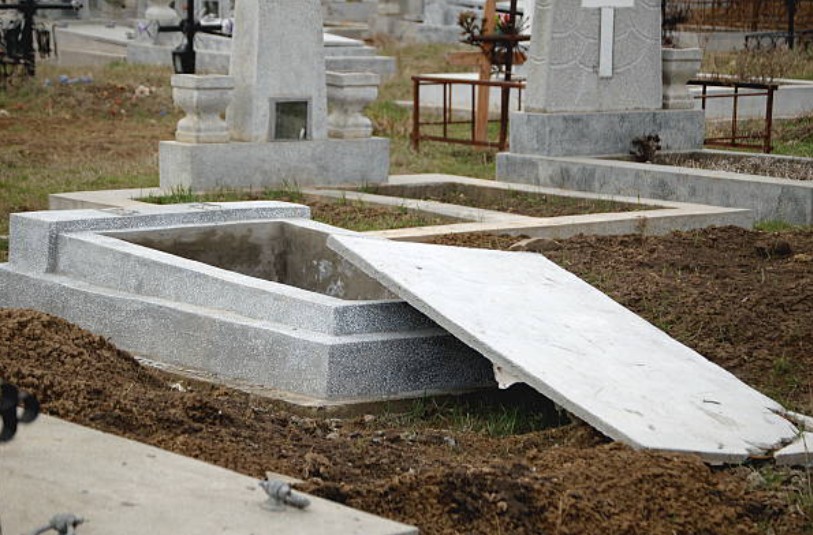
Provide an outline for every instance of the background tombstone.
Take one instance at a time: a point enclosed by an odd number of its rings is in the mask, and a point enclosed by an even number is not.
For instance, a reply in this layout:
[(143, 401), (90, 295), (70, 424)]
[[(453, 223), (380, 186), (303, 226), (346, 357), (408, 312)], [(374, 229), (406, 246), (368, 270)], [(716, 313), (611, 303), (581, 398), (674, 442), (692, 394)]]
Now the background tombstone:
[(661, 83), (661, 43), (660, 0), (539, 0), (537, 4), (527, 67), (528, 85), (525, 110), (544, 112), (660, 109), (662, 96)]
[[(331, 88), (343, 94), (345, 111), (329, 136), (327, 108), (327, 82), (319, 0), (239, 0), (236, 4), (230, 73), (234, 88), (226, 113), (229, 136), (221, 142), (218, 128), (213, 140), (207, 125), (217, 122), (200, 119), (203, 115), (187, 104), (189, 116), (179, 123), (177, 140), (159, 142), (160, 186), (165, 189), (186, 188), (198, 191), (225, 188), (275, 188), (287, 185), (325, 185), (375, 183), (386, 181), (389, 170), (389, 140), (371, 136), (371, 128), (355, 128), (362, 123), (357, 104), (374, 99), (377, 80), (357, 79), (352, 76), (331, 76)], [(204, 76), (183, 82), (178, 95), (185, 95), (188, 104), (200, 101), (197, 108), (203, 109), (204, 94), (223, 88), (221, 82), (209, 80)]]
[(236, 4), (235, 23), (238, 30), (234, 33), (230, 73), (235, 82), (234, 99), (226, 114), (233, 140), (259, 142), (286, 139), (325, 139), (327, 135), (326, 123), (327, 107), (324, 52), (321, 17), (321, 5), (319, 0), (273, 0), (251, 1), (242, 0)]
[(635, 138), (655, 134), (660, 135), (663, 150), (695, 150), (703, 148), (704, 116), (700, 109), (663, 110), (662, 98), (661, 0), (536, 0), (529, 57), (526, 63), (527, 85), (523, 111), (512, 113), (510, 120), (510, 153), (499, 154), (497, 161), (497, 178), (510, 180), (516, 167), (530, 163), (528, 158), (541, 157), (605, 155), (627, 155)]

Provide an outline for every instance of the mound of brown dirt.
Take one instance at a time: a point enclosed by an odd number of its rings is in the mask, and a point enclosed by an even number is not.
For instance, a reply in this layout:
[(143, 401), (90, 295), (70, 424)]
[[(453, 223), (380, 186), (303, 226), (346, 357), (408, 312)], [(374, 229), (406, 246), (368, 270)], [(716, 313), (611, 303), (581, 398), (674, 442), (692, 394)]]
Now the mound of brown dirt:
[[(767, 467), (711, 469), (694, 457), (634, 451), (607, 441), (589, 428), (576, 424), (499, 438), (433, 419), (430, 410), (410, 419), (389, 414), (347, 418), (294, 414), (283, 404), (219, 386), (196, 382), (144, 367), (103, 339), (53, 316), (25, 310), (0, 310), (0, 376), (41, 398), (46, 413), (217, 464), (259, 478), (269, 469), (304, 479), (301, 489), (377, 514), (419, 526), (424, 533), (669, 534), (798, 534), (813, 531), (805, 473)], [(811, 385), (811, 277), (813, 266), (804, 256), (813, 253), (812, 233), (782, 233), (794, 254), (780, 258), (765, 256), (756, 246), (773, 236), (734, 229), (716, 229), (663, 237), (575, 238), (546, 254), (744, 378), (776, 389), (780, 396), (804, 405), (801, 385)], [(456, 242), (507, 248), (516, 238), (459, 236)], [(24, 425), (15, 440), (26, 440)], [(766, 478), (754, 477), (759, 468)]]

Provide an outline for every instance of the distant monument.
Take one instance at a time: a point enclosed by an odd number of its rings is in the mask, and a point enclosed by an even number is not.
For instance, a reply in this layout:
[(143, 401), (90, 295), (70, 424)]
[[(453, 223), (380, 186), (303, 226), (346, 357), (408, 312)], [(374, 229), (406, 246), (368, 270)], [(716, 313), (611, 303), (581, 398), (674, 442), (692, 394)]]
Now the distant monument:
[(663, 110), (660, 0), (536, 0), (529, 57), (526, 63), (527, 87), (523, 111), (511, 114), (510, 124), (511, 154), (553, 156), (627, 154), (635, 137), (659, 133), (664, 149), (701, 149), (703, 139), (703, 112), (692, 110)]
[[(389, 169), (389, 140), (370, 137), (372, 128), (359, 128), (359, 124), (370, 123), (359, 114), (362, 106), (374, 100), (377, 93), (378, 76), (366, 74), (325, 73), (320, 0), (240, 0), (236, 5), (230, 76), (175, 75), (173, 79), (175, 101), (189, 114), (179, 123), (175, 141), (165, 141), (160, 144), (160, 185), (165, 188), (181, 186), (199, 190), (216, 188), (269, 187), (295, 183), (300, 185), (375, 182), (386, 181)], [(327, 91), (337, 96), (332, 106), (345, 113), (331, 113), (334, 123), (328, 118)], [(226, 125), (219, 117), (225, 109)]]

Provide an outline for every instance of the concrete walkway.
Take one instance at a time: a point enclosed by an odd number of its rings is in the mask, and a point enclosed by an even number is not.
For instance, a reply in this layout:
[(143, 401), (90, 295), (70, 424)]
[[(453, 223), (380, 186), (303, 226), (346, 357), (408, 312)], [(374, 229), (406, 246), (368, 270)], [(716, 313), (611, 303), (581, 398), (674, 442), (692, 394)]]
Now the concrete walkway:
[(305, 510), (289, 508), (281, 512), (268, 511), (261, 506), (268, 498), (255, 479), (192, 459), (41, 415), (34, 423), (21, 426), (12, 442), (0, 443), (0, 533), (19, 535), (48, 524), (50, 518), (57, 513), (71, 513), (87, 520), (77, 528), (78, 535), (180, 535), (288, 533), (302, 535), (342, 534), (385, 535), (418, 534), (417, 529), (310, 496), (311, 505)]

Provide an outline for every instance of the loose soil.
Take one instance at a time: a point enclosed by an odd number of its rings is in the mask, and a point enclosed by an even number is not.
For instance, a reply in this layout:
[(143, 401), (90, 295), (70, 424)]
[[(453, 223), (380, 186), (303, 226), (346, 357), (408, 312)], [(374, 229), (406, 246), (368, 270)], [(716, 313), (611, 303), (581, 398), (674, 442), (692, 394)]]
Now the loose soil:
[(703, 155), (690, 153), (686, 154), (660, 154), (655, 157), (653, 163), (663, 165), (718, 171), (722, 171), (805, 181), (813, 181), (813, 162), (796, 160), (787, 158), (770, 158), (744, 155), (740, 156), (713, 155), (707, 154)]
[[(451, 408), (422, 400), (406, 415), (385, 414), (341, 418), (296, 414), (279, 402), (214, 385), (196, 382), (143, 366), (105, 340), (54, 317), (30, 310), (0, 310), (0, 376), (37, 396), (50, 414), (220, 465), (259, 478), (269, 469), (301, 478), (303, 490), (380, 515), (419, 526), (424, 533), (689, 534), (813, 533), (809, 473), (759, 465), (713, 469), (694, 456), (640, 452), (610, 442), (580, 423), (501, 436), (473, 430), (467, 423), (483, 409), (463, 401)], [(813, 397), (813, 231), (787, 231), (776, 235), (725, 227), (660, 237), (579, 237), (549, 244), (546, 254), (747, 381), (776, 396), (793, 407), (810, 411)], [(516, 238), (465, 235), (441, 240), (461, 245), (507, 248)], [(500, 400), (503, 413), (512, 415), (545, 402), (526, 393), (516, 402)], [(26, 440), (25, 425), (14, 440)]]
[(385, 185), (370, 185), (363, 188), (365, 193), (432, 201), (535, 217), (551, 217), (599, 213), (631, 211), (653, 209), (658, 207), (649, 205), (626, 203), (606, 200), (572, 197), (517, 191), (509, 191), (493, 188), (448, 183), (446, 184), (430, 184), (415, 186)]

